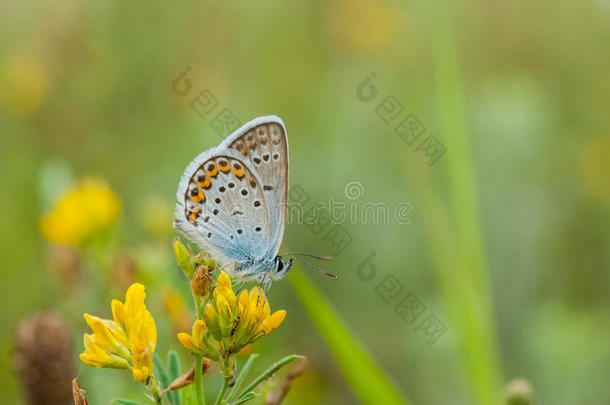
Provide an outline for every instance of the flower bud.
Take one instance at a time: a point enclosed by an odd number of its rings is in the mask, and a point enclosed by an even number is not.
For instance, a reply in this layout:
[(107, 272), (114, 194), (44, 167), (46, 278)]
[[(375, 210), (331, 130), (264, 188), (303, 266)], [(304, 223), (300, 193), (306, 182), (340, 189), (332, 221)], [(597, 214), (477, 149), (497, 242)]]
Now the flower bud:
[(178, 264), (185, 274), (188, 279), (192, 279), (195, 269), (195, 265), (193, 259), (187, 249), (179, 238), (175, 238), (173, 242), (173, 246), (174, 254), (176, 258)]
[(511, 381), (508, 385), (506, 391), (506, 398), (505, 405), (531, 405), (534, 403), (533, 396), (533, 392), (532, 388), (530, 384), (526, 379), (518, 378)]

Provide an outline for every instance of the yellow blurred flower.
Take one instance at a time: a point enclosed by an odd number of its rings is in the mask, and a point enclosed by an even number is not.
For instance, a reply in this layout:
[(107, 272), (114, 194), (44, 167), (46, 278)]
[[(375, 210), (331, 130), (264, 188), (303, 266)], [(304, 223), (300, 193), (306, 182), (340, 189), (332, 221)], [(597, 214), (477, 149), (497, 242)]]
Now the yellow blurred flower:
[(589, 194), (603, 203), (610, 204), (610, 136), (600, 136), (593, 139), (586, 144), (581, 152), (579, 162), (581, 177), (585, 187)]
[(258, 287), (242, 291), (238, 298), (233, 291), (230, 278), (225, 272), (221, 271), (212, 295), (212, 302), (208, 303), (205, 308), (204, 320), (197, 320), (193, 327), (192, 336), (185, 333), (178, 334), (178, 338), (185, 348), (195, 354), (202, 355), (211, 359), (226, 358), (233, 354), (237, 353), (247, 345), (253, 342), (262, 336), (266, 336), (278, 327), (283, 321), (286, 315), (286, 310), (280, 310), (270, 314), (270, 306), (263, 290)]
[(155, 322), (144, 302), (146, 296), (144, 285), (135, 282), (127, 289), (125, 304), (115, 299), (111, 304), (113, 320), (105, 320), (88, 314), (84, 314), (85, 319), (94, 334), (84, 334), (85, 351), (79, 357), (86, 364), (95, 367), (131, 369), (134, 380), (141, 382), (147, 382), (148, 378), (153, 375), (153, 361), (152, 357), (156, 346), (157, 334)]
[(162, 296), (163, 306), (171, 321), (173, 326), (177, 332), (182, 332), (188, 330), (191, 326), (191, 315), (188, 311), (182, 296), (176, 288), (170, 286), (163, 291)]
[(371, 0), (338, 0), (331, 3), (329, 10), (327, 25), (329, 33), (339, 45), (361, 51), (375, 51), (383, 48), (398, 34), (400, 11), (386, 2)]
[(5, 109), (18, 116), (28, 116), (38, 111), (46, 96), (48, 85), (47, 71), (39, 59), (33, 57), (19, 56), (15, 56), (5, 61), (0, 67), (0, 103)]
[(104, 180), (95, 178), (85, 178), (78, 185), (69, 190), (60, 197), (51, 211), (40, 219), (40, 231), (47, 240), (60, 244), (74, 246), (79, 246), (86, 242), (96, 235), (108, 229), (117, 222), (121, 209), (121, 202), (117, 195), (112, 191)]

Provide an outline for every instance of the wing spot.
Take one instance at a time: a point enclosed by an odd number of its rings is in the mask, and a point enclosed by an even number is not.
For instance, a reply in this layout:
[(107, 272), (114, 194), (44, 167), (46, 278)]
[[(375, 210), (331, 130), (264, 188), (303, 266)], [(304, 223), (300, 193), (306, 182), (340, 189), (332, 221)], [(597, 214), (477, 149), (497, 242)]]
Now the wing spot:
[(256, 233), (257, 232), (259, 232), (263, 229), (259, 226), (255, 228)]
[(233, 164), (233, 171), (235, 175), (236, 176), (241, 180), (245, 175), (242, 165), (236, 162)]
[(263, 188), (266, 192), (267, 191), (273, 190), (273, 187), (268, 185), (264, 185)]
[(220, 198), (216, 198), (215, 201), (216, 204), (220, 204), (221, 203), (221, 199)]
[(216, 215), (220, 212), (219, 211), (218, 209), (214, 209), (213, 214)]
[(255, 202), (254, 200), (253, 206), (255, 207), (259, 207), (261, 204), (260, 200), (256, 200)]
[(219, 161), (219, 169), (224, 173), (228, 173), (230, 170), (230, 168), (227, 160), (225, 159)]
[(247, 196), (248, 194), (248, 193), (247, 189), (243, 189), (242, 188), (241, 193), (243, 196)]
[(204, 223), (206, 223), (210, 220), (210, 216), (206, 216), (204, 219)]
[(256, 165), (260, 165), (261, 161), (261, 159), (257, 157), (254, 157), (253, 160)]
[(243, 230), (242, 229), (238, 229), (237, 232), (238, 234), (242, 234), (243, 232)]
[(243, 212), (241, 211), (237, 210), (235, 211), (231, 214), (232, 216), (239, 215), (243, 215)]
[(212, 234), (211, 232), (208, 232), (207, 237), (210, 238)]
[(256, 187), (256, 182), (253, 180), (251, 180), (250, 183), (251, 188), (255, 189)]
[(270, 154), (265, 154), (263, 155), (263, 159), (265, 162), (269, 161), (270, 156), (268, 155)]
[(223, 193), (227, 190), (226, 189), (224, 186), (221, 186), (219, 189), (220, 192)]
[(235, 186), (236, 185), (232, 182), (230, 182), (229, 184), (228, 182), (228, 187), (230, 188), (234, 188)]
[(275, 161), (279, 160), (279, 155), (278, 153), (274, 153), (273, 156), (273, 160), (277, 160)]

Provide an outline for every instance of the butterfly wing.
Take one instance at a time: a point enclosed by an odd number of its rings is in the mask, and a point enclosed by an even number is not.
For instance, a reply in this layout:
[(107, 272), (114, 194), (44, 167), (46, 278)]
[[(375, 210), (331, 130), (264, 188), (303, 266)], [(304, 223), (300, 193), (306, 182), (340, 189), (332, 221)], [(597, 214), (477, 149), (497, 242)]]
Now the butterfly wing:
[(282, 120), (276, 116), (263, 116), (250, 121), (228, 137), (219, 146), (237, 151), (241, 159), (246, 162), (251, 169), (257, 173), (258, 179), (262, 185), (263, 195), (267, 204), (268, 215), (270, 220), (270, 237), (265, 256), (269, 261), (276, 256), (279, 250), (283, 237), (286, 219), (288, 180), (288, 145), (286, 128)]
[(200, 154), (188, 165), (183, 174), (177, 192), (177, 201), (174, 224), (175, 228), (200, 246), (205, 248), (218, 257), (230, 261), (238, 261), (262, 257), (268, 246), (271, 235), (269, 216), (267, 211), (263, 188), (256, 174), (236, 151), (226, 148), (222, 145)]

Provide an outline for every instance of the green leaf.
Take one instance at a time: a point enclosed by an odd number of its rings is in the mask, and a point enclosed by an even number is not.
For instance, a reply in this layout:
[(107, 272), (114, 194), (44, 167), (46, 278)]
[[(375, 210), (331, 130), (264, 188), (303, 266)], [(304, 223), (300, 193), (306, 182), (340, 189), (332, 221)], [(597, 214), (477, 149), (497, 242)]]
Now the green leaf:
[(261, 394), (250, 391), (241, 396), (241, 397), (234, 402), (231, 402), (230, 405), (239, 405), (244, 403), (250, 400), (258, 397), (262, 395)]
[(297, 359), (302, 358), (302, 356), (298, 355), (291, 355), (283, 358), (275, 363), (256, 378), (238, 395), (238, 398), (242, 397), (246, 393), (252, 390), (265, 380), (269, 378), (278, 371), (282, 367)]
[[(170, 383), (177, 379), (181, 374), (181, 369), (180, 360), (177, 353), (173, 350), (168, 351), (168, 372)], [(177, 390), (173, 391), (169, 391), (168, 394), (170, 401), (175, 405), (182, 405), (182, 395), (181, 390)]]
[(116, 400), (112, 400), (111, 403), (113, 405), (150, 405), (142, 402), (125, 399), (114, 399)]
[(248, 359), (238, 376), (229, 396), (229, 401), (236, 397), (236, 395), (239, 391), (240, 388), (243, 383), (246, 376), (253, 364), (255, 359), (260, 355), (253, 353)]
[(162, 389), (166, 389), (170, 384), (169, 377), (164, 368), (157, 354), (153, 354), (153, 358), (155, 373), (154, 373), (158, 380), (159, 384)]
[(194, 405), (197, 403), (196, 402), (193, 385), (192, 384), (190, 385), (185, 387), (179, 390), (183, 393), (184, 397), (183, 396), (184, 401), (184, 405)]
[[(443, 192), (451, 202), (449, 211), (445, 208), (432, 212), (424, 212), (425, 218), (439, 218), (438, 212), (448, 218), (444, 223), (439, 220), (426, 222), (428, 243), (434, 253), (431, 258), (435, 261), (445, 302), (453, 322), (453, 326), (464, 365), (465, 380), (471, 385), (475, 404), (484, 405), (497, 404), (502, 391), (502, 379), (494, 320), (493, 300), (491, 296), (484, 242), (485, 238), (482, 234), (475, 165), (476, 159), (472, 159), (472, 137), (468, 122), (468, 97), (463, 88), (460, 66), (459, 52), (455, 38), (459, 28), (454, 25), (455, 15), (460, 12), (448, 2), (446, 7), (438, 10), (431, 21), (432, 54), (435, 60), (436, 102), (443, 141), (448, 152), (443, 166), (446, 170), (448, 190)], [(432, 198), (434, 205), (442, 198)], [(454, 224), (448, 231), (446, 224)], [(430, 210), (424, 204), (424, 210)], [(443, 223), (442, 227), (434, 224)]]
[(289, 279), (290, 283), (315, 326), (326, 342), (344, 376), (362, 403), (374, 405), (406, 404), (410, 403), (400, 391), (393, 381), (381, 368), (345, 324), (328, 301), (321, 294), (301, 271), (292, 271)]

